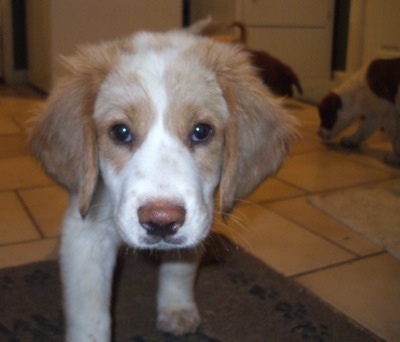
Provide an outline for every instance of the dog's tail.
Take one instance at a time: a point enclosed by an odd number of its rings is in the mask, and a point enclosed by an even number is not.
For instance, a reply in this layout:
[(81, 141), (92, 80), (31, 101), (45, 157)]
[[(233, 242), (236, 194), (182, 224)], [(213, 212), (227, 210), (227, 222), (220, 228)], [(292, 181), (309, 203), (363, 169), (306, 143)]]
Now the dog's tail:
[(205, 18), (197, 21), (192, 24), (188, 27), (186, 29), (188, 32), (199, 35), (203, 33), (208, 26), (212, 23), (212, 18), (210, 15)]
[(241, 44), (246, 45), (247, 43), (247, 38), (248, 36), (247, 29), (243, 23), (239, 21), (233, 21), (229, 26), (229, 28), (235, 28), (235, 27), (239, 29), (240, 33), (239, 39)]

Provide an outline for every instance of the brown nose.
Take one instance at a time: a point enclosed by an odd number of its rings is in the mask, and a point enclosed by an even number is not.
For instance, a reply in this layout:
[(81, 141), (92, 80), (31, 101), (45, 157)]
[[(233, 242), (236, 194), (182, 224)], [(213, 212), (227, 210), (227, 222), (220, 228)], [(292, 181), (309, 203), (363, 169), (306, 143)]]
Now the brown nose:
[(182, 206), (163, 200), (157, 200), (146, 204), (138, 209), (138, 215), (141, 226), (151, 235), (155, 235), (163, 238), (170, 235), (174, 235), (184, 223), (185, 219), (185, 210)]

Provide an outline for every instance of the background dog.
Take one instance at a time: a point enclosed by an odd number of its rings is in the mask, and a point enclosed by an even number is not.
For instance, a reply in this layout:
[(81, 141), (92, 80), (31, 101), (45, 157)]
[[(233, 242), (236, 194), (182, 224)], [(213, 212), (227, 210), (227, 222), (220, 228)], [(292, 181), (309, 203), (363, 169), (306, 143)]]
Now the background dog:
[(293, 89), (294, 87), (301, 96), (304, 93), (298, 77), (291, 67), (264, 51), (248, 49), (252, 63), (256, 68), (259, 76), (267, 87), (277, 96), (282, 96), (293, 97), (294, 93)]
[(249, 53), (251, 62), (256, 69), (259, 76), (267, 87), (277, 96), (281, 96), (294, 97), (294, 87), (301, 96), (303, 91), (301, 84), (297, 75), (291, 67), (283, 62), (279, 59), (264, 51), (247, 48), (247, 39), (248, 33), (244, 24), (238, 21), (228, 24), (219, 23), (212, 20), (210, 16), (192, 24), (188, 29), (191, 33), (199, 34), (210, 37), (218, 41), (233, 43), (242, 45), (245, 50)]
[(197, 248), (209, 234), (213, 220), (214, 192), (219, 185), (221, 211), (227, 214), (236, 201), (247, 195), (265, 178), (279, 168), (295, 135), (295, 121), (284, 111), (258, 78), (241, 48), (179, 31), (163, 33), (140, 33), (130, 37), (83, 48), (65, 62), (70, 73), (53, 89), (44, 109), (32, 125), (30, 133), (30, 146), (49, 174), (69, 190), (70, 202), (63, 225), (61, 243), (61, 268), (64, 293), (67, 341), (109, 341), (111, 337), (110, 303), (113, 273), (118, 248), (122, 242), (134, 248), (170, 251), (161, 265), (157, 301), (157, 325), (159, 329), (178, 335), (194, 331), (201, 321), (194, 299), (193, 288), (202, 248)]
[(374, 132), (382, 127), (389, 136), (393, 147), (393, 152), (384, 158), (386, 162), (393, 165), (400, 165), (400, 58), (394, 59), (378, 59), (373, 61), (367, 66), (361, 69), (339, 87), (335, 89), (322, 100), (318, 107), (321, 123), (320, 129), (318, 133), (322, 139), (332, 139), (358, 119), (362, 119), (358, 130), (352, 135), (342, 139), (341, 144), (346, 147), (356, 147), (365, 140)]

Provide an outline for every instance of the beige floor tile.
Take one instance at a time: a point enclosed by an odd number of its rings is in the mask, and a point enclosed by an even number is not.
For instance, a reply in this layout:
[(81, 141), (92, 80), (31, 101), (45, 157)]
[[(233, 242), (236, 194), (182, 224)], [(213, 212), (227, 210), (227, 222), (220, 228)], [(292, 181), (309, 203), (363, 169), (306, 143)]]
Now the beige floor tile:
[(364, 256), (376, 253), (383, 250), (381, 248), (375, 245), (357, 233), (315, 207), (308, 202), (306, 197), (299, 198), (276, 202), (268, 204), (268, 208), (289, 219), (295, 222), (320, 236), (325, 238), (330, 241), (341, 246), (346, 249), (360, 256)]
[(326, 145), (321, 142), (316, 133), (316, 130), (310, 129), (304, 128), (306, 129), (301, 129), (300, 132), (301, 137), (292, 147), (291, 155), (292, 154), (302, 154), (310, 152), (327, 150), (327, 149)]
[(1, 135), (10, 134), (16, 134), (21, 133), (22, 130), (21, 129), (14, 121), (7, 117), (1, 116), (0, 117), (0, 133)]
[(284, 198), (288, 198), (300, 195), (305, 193), (299, 189), (292, 186), (288, 185), (281, 181), (274, 178), (269, 178), (262, 183), (248, 196), (240, 203), (261, 203), (267, 201), (280, 199)]
[(20, 195), (39, 228), (41, 232), (46, 238), (59, 236), (61, 224), (67, 207), (68, 197), (65, 190), (58, 186), (53, 186), (51, 187), (37, 188), (29, 190), (21, 191)]
[(10, 118), (14, 119), (15, 117), (19, 117), (20, 115), (24, 116), (27, 114), (31, 115), (33, 113), (45, 102), (39, 99), (26, 99), (4, 98), (0, 98), (0, 111)]
[(224, 225), (217, 216), (216, 221), (215, 230), (223, 234), (248, 251), (284, 275), (289, 276), (313, 270), (340, 262), (353, 259), (354, 255), (305, 230), (292, 222), (276, 214), (262, 206), (252, 205), (241, 206), (234, 209), (230, 218)]
[(27, 264), (41, 261), (52, 260), (58, 258), (58, 253), (59, 243), (58, 239), (45, 239), (31, 242), (0, 247), (0, 268), (14, 267)]
[(39, 99), (44, 98), (44, 96), (42, 92), (40, 92), (33, 88), (29, 86), (25, 85), (7, 85), (1, 84), (0, 86), (1, 100), (2, 103), (5, 100), (10, 100), (12, 99), (18, 103), (27, 99)]
[(0, 135), (0, 159), (7, 158), (17, 157), (26, 155), (30, 154), (26, 143), (26, 139), (24, 134), (8, 134), (6, 135)]
[(46, 175), (45, 175), (38, 163), (33, 157), (29, 156), (0, 159), (0, 191), (4, 190), (21, 189), (36, 186), (51, 185), (55, 183)]
[(301, 276), (295, 279), (329, 303), (361, 324), (371, 330), (387, 341), (391, 341), (395, 342), (400, 341), (400, 261), (386, 254), (368, 258), (312, 274)]
[(285, 99), (283, 103), (284, 107), (289, 110), (291, 114), (297, 118), (301, 126), (304, 127), (310, 126), (315, 127), (319, 127), (319, 119), (318, 112), (315, 106), (303, 102), (299, 102), (295, 100), (289, 99)]
[(18, 106), (15, 106), (11, 109), (7, 109), (8, 116), (20, 127), (22, 131), (26, 132), (29, 122), (36, 114), (40, 112), (43, 106), (44, 102), (41, 100), (30, 100), (26, 101), (21, 105), (20, 101), (18, 102)]
[(4, 192), (0, 194), (0, 247), (12, 243), (16, 243), (40, 238), (40, 235), (22, 205), (17, 196), (14, 192)]
[(350, 149), (344, 148), (340, 145), (339, 141), (327, 142), (325, 144), (327, 150), (335, 153), (335, 155), (342, 157), (348, 160), (363, 164), (374, 168), (389, 172), (396, 175), (400, 175), (400, 168), (387, 165), (384, 161), (385, 156), (392, 151), (392, 146), (387, 137), (381, 132), (376, 132), (370, 140), (369, 140), (358, 148), (354, 149)]
[[(358, 148), (352, 149), (345, 148), (340, 145), (340, 141), (341, 137), (350, 135), (355, 129), (355, 124), (334, 140), (318, 143), (323, 147), (322, 149), (333, 152), (338, 156), (340, 156), (348, 160), (363, 164), (367, 166), (389, 172), (396, 175), (400, 175), (400, 168), (387, 165), (384, 161), (385, 156), (392, 151), (392, 146), (387, 135), (384, 132), (380, 131), (375, 132), (371, 137)], [(307, 145), (315, 146), (318, 140), (315, 140), (315, 137), (305, 134), (305, 140)], [(312, 151), (310, 148), (307, 152)]]
[(321, 191), (354, 185), (377, 180), (384, 180), (391, 176), (389, 173), (374, 168), (370, 168), (342, 157), (338, 156), (334, 153), (324, 151), (290, 156), (287, 161), (277, 175), (277, 178), (310, 192)]
[(384, 158), (391, 152), (391, 147), (386, 143), (382, 142), (371, 145), (362, 146), (359, 151), (349, 154), (345, 157), (355, 162), (380, 170), (384, 171), (397, 176), (400, 176), (400, 167), (396, 167), (389, 165), (384, 162)]

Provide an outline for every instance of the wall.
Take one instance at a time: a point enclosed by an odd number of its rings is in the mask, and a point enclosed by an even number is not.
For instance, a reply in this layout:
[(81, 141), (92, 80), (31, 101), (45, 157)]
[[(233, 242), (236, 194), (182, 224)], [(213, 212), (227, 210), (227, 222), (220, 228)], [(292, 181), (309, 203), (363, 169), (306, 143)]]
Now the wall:
[(27, 0), (28, 29), (29, 71), (29, 82), (46, 91), (51, 87), (55, 78), (62, 74), (62, 66), (57, 61), (58, 55), (70, 55), (78, 45), (108, 40), (118, 36), (128, 35), (137, 30), (150, 30), (161, 31), (182, 26), (182, 0), (161, 1), (157, 0), (70, 0), (66, 1), (50, 0)]

